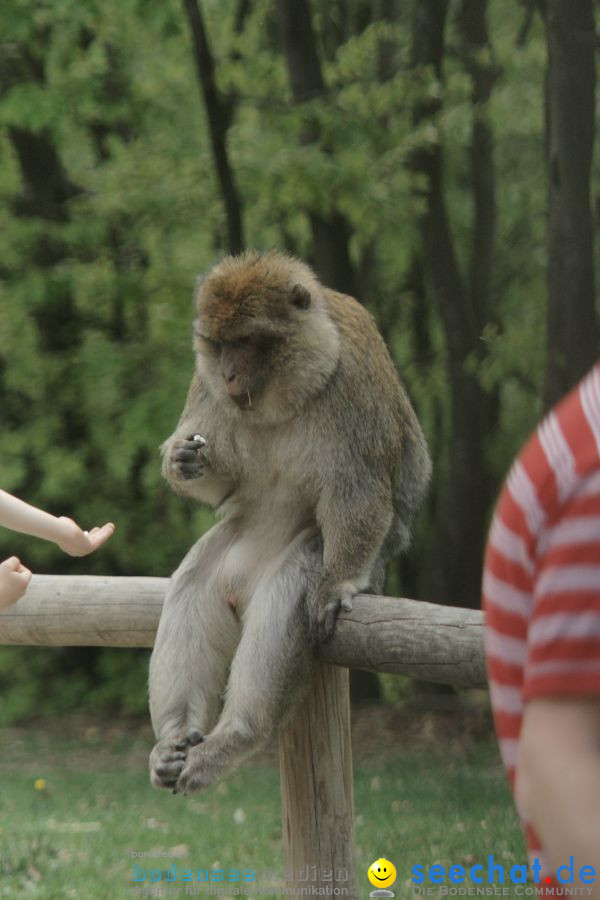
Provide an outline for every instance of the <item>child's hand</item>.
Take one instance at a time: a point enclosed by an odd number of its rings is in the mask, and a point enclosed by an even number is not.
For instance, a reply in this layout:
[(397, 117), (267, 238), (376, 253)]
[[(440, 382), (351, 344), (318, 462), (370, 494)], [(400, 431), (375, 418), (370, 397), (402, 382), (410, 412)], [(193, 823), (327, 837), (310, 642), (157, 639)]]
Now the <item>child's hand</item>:
[(17, 557), (11, 557), (0, 564), (0, 609), (6, 608), (17, 601), (26, 591), (32, 576), (31, 571), (21, 564)]
[(69, 555), (78, 557), (90, 554), (107, 541), (114, 534), (115, 527), (113, 523), (108, 523), (101, 527), (95, 527), (89, 532), (84, 531), (72, 520), (66, 517), (60, 517), (58, 520), (61, 526), (61, 536), (56, 542), (61, 549)]

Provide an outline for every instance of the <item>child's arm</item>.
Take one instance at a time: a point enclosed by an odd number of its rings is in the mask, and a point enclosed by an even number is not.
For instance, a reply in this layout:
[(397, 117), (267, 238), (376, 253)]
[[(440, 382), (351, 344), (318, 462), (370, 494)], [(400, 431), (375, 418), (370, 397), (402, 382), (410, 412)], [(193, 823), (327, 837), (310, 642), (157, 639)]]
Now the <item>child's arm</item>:
[(89, 533), (84, 531), (71, 519), (64, 517), (57, 518), (20, 500), (0, 489), (0, 525), (22, 533), (45, 539), (54, 542), (65, 552), (73, 556), (84, 556), (94, 551), (109, 539), (114, 531), (114, 525), (109, 523), (99, 528), (92, 529)]

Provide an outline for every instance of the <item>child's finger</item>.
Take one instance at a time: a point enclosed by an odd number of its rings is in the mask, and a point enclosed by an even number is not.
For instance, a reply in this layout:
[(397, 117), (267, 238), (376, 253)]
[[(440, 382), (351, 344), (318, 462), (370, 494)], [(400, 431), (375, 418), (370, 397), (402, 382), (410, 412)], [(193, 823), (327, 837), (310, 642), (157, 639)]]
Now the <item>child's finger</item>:
[(17, 573), (22, 580), (23, 580), (27, 586), (31, 580), (32, 576), (32, 572), (26, 567), (21, 564), (17, 570)]
[(93, 551), (95, 550), (106, 542), (112, 535), (115, 529), (115, 525), (112, 523), (108, 523), (103, 526), (94, 528), (87, 534)]

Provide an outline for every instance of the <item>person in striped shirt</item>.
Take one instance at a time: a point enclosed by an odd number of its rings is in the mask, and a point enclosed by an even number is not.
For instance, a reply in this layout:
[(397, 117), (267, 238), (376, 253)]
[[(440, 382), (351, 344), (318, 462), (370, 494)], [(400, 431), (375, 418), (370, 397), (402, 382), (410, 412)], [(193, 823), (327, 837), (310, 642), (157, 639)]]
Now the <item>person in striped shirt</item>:
[(539, 886), (548, 892), (570, 876), (568, 869), (559, 869), (563, 881), (556, 877), (557, 867), (573, 865), (573, 885), (587, 887), (584, 896), (600, 898), (600, 361), (574, 390), (545, 417), (514, 463), (498, 502), (487, 543), (483, 582), (487, 666), (494, 719), (501, 753), (524, 828), (531, 859), (540, 860)]

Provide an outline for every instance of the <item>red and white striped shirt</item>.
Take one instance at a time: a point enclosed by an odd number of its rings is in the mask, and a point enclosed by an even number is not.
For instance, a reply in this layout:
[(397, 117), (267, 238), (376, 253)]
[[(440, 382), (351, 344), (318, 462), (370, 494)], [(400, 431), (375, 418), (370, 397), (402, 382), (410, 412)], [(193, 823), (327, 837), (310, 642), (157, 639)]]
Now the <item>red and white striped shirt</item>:
[[(483, 585), (483, 598), (486, 622), (486, 653), (491, 699), (501, 753), (513, 789), (524, 705), (529, 699), (554, 696), (600, 694), (600, 362), (569, 395), (547, 415), (514, 463), (496, 508), (486, 551)], [(538, 839), (530, 824), (523, 820), (529, 850), (542, 862), (542, 875), (550, 873)]]

